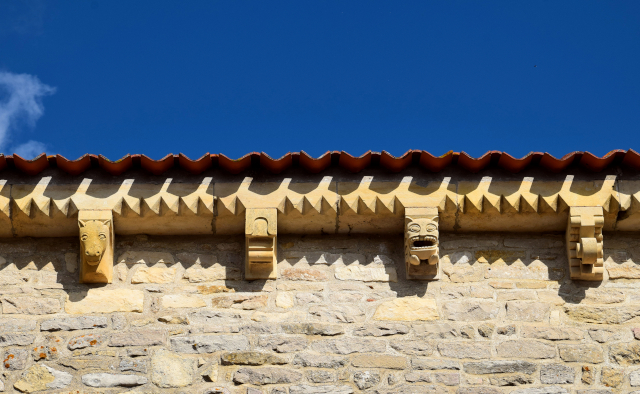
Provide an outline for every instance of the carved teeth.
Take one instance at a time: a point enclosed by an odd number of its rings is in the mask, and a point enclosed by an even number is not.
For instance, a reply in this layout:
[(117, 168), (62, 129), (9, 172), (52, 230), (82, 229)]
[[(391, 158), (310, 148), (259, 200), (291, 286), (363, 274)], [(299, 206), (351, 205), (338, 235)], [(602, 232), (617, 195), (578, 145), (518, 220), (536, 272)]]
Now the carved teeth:
[(437, 243), (437, 238), (433, 236), (426, 236), (422, 237), (415, 237), (410, 240), (411, 244), (411, 250), (417, 251), (422, 250), (430, 250), (434, 249)]

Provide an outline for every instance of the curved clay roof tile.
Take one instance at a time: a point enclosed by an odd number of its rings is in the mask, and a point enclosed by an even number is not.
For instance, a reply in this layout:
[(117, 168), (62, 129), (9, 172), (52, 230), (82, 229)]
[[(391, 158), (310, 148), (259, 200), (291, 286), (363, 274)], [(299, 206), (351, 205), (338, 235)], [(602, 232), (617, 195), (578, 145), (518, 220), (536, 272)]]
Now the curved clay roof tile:
[(384, 168), (389, 170), (393, 172), (399, 172), (403, 170), (412, 163), (413, 157), (413, 151), (409, 149), (406, 153), (399, 157), (395, 157), (383, 150), (380, 156), (380, 165)]
[(260, 164), (271, 172), (277, 174), (291, 167), (292, 163), (292, 154), (288, 153), (278, 159), (273, 159), (265, 153), (263, 151), (260, 155)]
[(131, 155), (128, 154), (116, 161), (111, 161), (102, 155), (99, 155), (99, 166), (112, 175), (119, 175), (131, 168), (133, 163)]
[(91, 155), (86, 154), (77, 159), (72, 161), (67, 159), (63, 156), (58, 154), (55, 157), (57, 167), (61, 169), (65, 172), (73, 176), (81, 174), (87, 170), (91, 167)]
[(251, 166), (252, 160), (252, 155), (257, 153), (250, 153), (236, 160), (231, 159), (223, 154), (219, 154), (218, 159), (218, 163), (221, 168), (233, 174), (237, 174), (245, 170)]
[(356, 158), (357, 157), (352, 156), (346, 152), (342, 151), (340, 155), (339, 161), (339, 165), (344, 168), (354, 173), (360, 172), (371, 164), (372, 153), (370, 150), (361, 156)]
[(49, 162), (47, 157), (44, 152), (32, 160), (27, 160), (23, 158), (16, 154), (13, 155), (13, 162), (15, 167), (19, 170), (29, 175), (36, 175), (44, 170), (49, 167)]
[(180, 168), (184, 168), (189, 172), (193, 174), (199, 174), (213, 166), (212, 156), (208, 153), (196, 160), (191, 160), (185, 154), (180, 153), (178, 156), (178, 164)]
[(324, 170), (331, 165), (332, 161), (332, 152), (328, 151), (319, 157), (318, 158), (314, 158), (303, 151), (300, 151), (299, 162), (300, 166), (311, 173), (318, 173)]

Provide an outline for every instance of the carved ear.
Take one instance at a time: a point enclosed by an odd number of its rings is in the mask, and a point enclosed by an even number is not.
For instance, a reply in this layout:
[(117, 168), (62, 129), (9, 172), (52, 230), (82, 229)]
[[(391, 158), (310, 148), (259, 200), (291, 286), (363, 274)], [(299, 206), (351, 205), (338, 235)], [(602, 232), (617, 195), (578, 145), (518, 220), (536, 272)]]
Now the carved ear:
[(82, 220), (78, 220), (79, 228), (82, 228), (86, 226), (86, 222)]
[(96, 220), (107, 226), (109, 226), (111, 221), (110, 219), (104, 219), (100, 220)]
[(439, 216), (437, 216), (432, 219), (432, 220), (437, 223), (439, 223)]

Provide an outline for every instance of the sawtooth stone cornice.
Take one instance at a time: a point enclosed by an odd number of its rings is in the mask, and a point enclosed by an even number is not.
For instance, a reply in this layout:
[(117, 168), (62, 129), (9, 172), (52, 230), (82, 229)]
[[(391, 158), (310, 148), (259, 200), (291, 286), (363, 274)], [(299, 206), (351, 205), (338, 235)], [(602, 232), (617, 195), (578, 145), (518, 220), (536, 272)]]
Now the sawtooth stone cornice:
[(51, 176), (41, 177), (28, 184), (0, 179), (0, 236), (72, 236), (77, 234), (77, 216), (79, 210), (104, 209), (113, 210), (115, 234), (242, 234), (244, 230), (244, 215), (247, 208), (276, 208), (278, 213), (278, 232), (303, 234), (340, 233), (403, 233), (404, 211), (406, 207), (436, 207), (440, 215), (440, 231), (565, 231), (569, 207), (588, 206), (603, 208), (605, 221), (604, 230), (640, 231), (640, 180), (626, 180), (610, 174), (595, 174), (587, 178), (570, 175), (559, 177), (511, 177), (505, 180), (488, 176), (458, 178), (430, 173), (428, 177), (400, 175), (373, 176), (356, 174), (345, 178), (331, 176), (309, 177), (254, 178), (218, 179), (205, 176), (180, 180), (170, 178), (154, 179), (113, 179), (106, 181), (80, 177), (75, 181), (58, 182)]

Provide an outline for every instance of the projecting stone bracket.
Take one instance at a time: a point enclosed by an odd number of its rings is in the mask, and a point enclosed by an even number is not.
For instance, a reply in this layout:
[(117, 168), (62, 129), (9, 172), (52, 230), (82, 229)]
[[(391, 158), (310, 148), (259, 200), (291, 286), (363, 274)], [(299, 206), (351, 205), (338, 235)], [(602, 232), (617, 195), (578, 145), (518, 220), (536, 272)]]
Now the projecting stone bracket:
[(251, 208), (247, 208), (245, 219), (245, 235), (246, 239), (245, 260), (245, 279), (249, 280), (262, 279), (275, 279), (277, 275), (277, 208), (263, 208), (259, 209)]
[(570, 207), (568, 225), (566, 233), (566, 240), (570, 273), (571, 279), (596, 281), (603, 279), (604, 264), (603, 257), (603, 238), (602, 229), (604, 225), (603, 207)]
[(78, 214), (78, 221), (80, 237), (80, 283), (111, 283), (113, 277), (114, 243), (113, 215), (111, 210), (81, 210)]
[(407, 207), (405, 210), (405, 251), (406, 273), (407, 279), (439, 279), (439, 216), (438, 209), (434, 207)]

